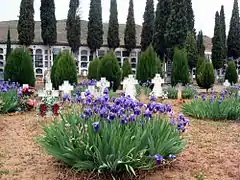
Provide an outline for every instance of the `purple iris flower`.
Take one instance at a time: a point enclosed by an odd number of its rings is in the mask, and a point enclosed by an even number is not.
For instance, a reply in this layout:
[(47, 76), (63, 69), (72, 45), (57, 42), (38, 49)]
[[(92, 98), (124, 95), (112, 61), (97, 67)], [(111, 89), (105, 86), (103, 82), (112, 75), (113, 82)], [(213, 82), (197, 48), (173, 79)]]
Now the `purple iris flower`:
[(121, 118), (121, 124), (127, 124), (128, 123), (127, 119), (127, 115), (123, 114)]
[(136, 119), (136, 115), (134, 114), (130, 114), (129, 119), (130, 121), (134, 121)]
[(158, 166), (161, 162), (162, 160), (163, 162), (163, 156), (159, 155), (161, 154), (158, 154), (154, 155), (154, 157), (156, 161), (156, 162)]
[(149, 118), (149, 120), (152, 116), (152, 112), (148, 109), (146, 109), (144, 113), (144, 117)]
[(114, 120), (115, 116), (115, 114), (111, 112), (110, 112), (107, 118), (107, 120), (111, 121)]
[(64, 94), (63, 98), (63, 102), (68, 101), (70, 101), (70, 95), (68, 94)]
[(92, 125), (96, 133), (99, 129), (100, 125), (100, 123), (99, 122), (96, 122), (92, 123)]
[(157, 98), (156, 97), (152, 95), (151, 97), (150, 95), (150, 101), (156, 101)]
[(176, 157), (175, 155), (171, 154), (168, 156), (168, 158), (173, 159), (177, 158)]

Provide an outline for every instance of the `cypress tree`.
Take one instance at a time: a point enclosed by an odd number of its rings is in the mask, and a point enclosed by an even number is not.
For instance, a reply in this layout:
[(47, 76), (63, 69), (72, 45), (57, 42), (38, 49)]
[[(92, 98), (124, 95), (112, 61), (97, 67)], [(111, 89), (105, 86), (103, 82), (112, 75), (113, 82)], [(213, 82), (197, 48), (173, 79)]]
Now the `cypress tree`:
[(66, 23), (67, 37), (68, 43), (71, 48), (73, 53), (78, 52), (80, 46), (81, 26), (80, 17), (77, 13), (79, 6), (79, 0), (70, 0), (68, 15)]
[(223, 67), (222, 50), (222, 39), (221, 32), (220, 19), (218, 11), (217, 11), (215, 16), (215, 20), (214, 37), (212, 39), (212, 62), (215, 69), (219, 69)]
[(202, 64), (206, 61), (203, 57), (199, 57), (197, 62), (196, 73), (196, 81), (199, 87), (202, 87), (201, 80), (200, 78), (202, 73), (202, 69), (200, 68), (202, 68)]
[(185, 4), (185, 0), (175, 0), (173, 1), (172, 2), (172, 7), (171, 11), (170, 16), (167, 22), (167, 26), (165, 36), (167, 42), (167, 46), (170, 48), (177, 46), (182, 47), (185, 41), (187, 35), (188, 29), (188, 24), (186, 16), (187, 15), (186, 13), (187, 9)]
[(154, 1), (152, 0), (147, 0), (145, 9), (144, 16), (143, 15), (144, 21), (142, 26), (141, 41), (141, 49), (142, 51), (146, 50), (147, 47), (151, 44), (153, 36), (154, 17)]
[(227, 57), (226, 41), (226, 29), (225, 18), (224, 7), (222, 4), (220, 12), (220, 26), (221, 30), (222, 46), (222, 59), (226, 59)]
[(10, 31), (10, 27), (8, 27), (7, 39), (7, 43), (6, 54), (6, 61), (8, 57), (11, 53), (11, 42)]
[(34, 18), (34, 4), (33, 0), (22, 0), (20, 6), (20, 12), (18, 24), (17, 26), (18, 36), (19, 43), (22, 45), (28, 46), (31, 45), (34, 40), (35, 35), (34, 34), (35, 23)]
[(101, 62), (99, 58), (95, 58), (94, 60), (90, 62), (88, 69), (88, 76), (87, 74), (88, 79), (91, 79), (100, 80), (99, 74), (99, 70), (100, 64)]
[(171, 2), (168, 0), (158, 0), (158, 2), (156, 10), (156, 15), (154, 23), (154, 27), (153, 42), (153, 46), (155, 50), (162, 60), (164, 57), (164, 55), (166, 51), (166, 45), (164, 35), (166, 31), (166, 26), (171, 10)]
[(56, 43), (57, 39), (57, 28), (56, 23), (57, 23), (55, 15), (55, 5), (54, 0), (41, 0), (40, 14), (41, 22), (41, 36), (43, 41), (45, 45), (49, 45), (50, 46)]
[(191, 70), (195, 67), (196, 67), (198, 55), (197, 54), (197, 44), (195, 38), (195, 37), (192, 31), (189, 31), (187, 35), (187, 37), (185, 43), (185, 47), (187, 55), (188, 63), (189, 67)]
[(107, 39), (108, 43), (108, 47), (111, 49), (117, 49), (115, 48), (119, 47), (120, 43), (119, 34), (119, 30), (118, 15), (117, 4), (116, 0), (111, 0), (110, 13), (109, 24), (108, 31), (108, 35)]
[(199, 78), (200, 78), (201, 83), (201, 87), (206, 89), (208, 92), (208, 89), (210, 89), (214, 83), (215, 79), (214, 72), (213, 64), (209, 62), (205, 61), (204, 61), (201, 66), (200, 68), (201, 70), (201, 74)]
[(197, 36), (197, 49), (199, 57), (200, 57), (204, 58), (205, 56), (205, 47), (203, 37), (203, 32), (201, 31), (200, 30)]
[(227, 71), (226, 69), (225, 79), (227, 79), (232, 85), (237, 83), (238, 81), (238, 76), (235, 62), (233, 61), (229, 61), (228, 64)]
[(136, 47), (136, 33), (135, 24), (134, 13), (133, 0), (130, 0), (129, 2), (129, 6), (127, 19), (126, 26), (124, 34), (124, 41), (125, 47), (129, 53), (132, 52), (130, 51)]
[(194, 14), (192, 6), (192, 0), (185, 0), (187, 11), (185, 12), (187, 12), (186, 16), (188, 24), (188, 31), (191, 31), (193, 33), (195, 32), (194, 25), (195, 21)]
[(173, 62), (172, 69), (171, 80), (171, 84), (172, 86), (176, 86), (179, 83), (183, 83), (181, 84), (185, 85), (189, 83), (189, 70), (187, 60), (187, 54), (184, 48), (182, 49), (176, 48), (174, 49)]
[(87, 43), (91, 51), (94, 52), (102, 46), (103, 42), (103, 32), (102, 15), (102, 11), (101, 0), (91, 0), (90, 4), (89, 17), (88, 26), (88, 30)]
[(230, 25), (228, 37), (227, 42), (228, 54), (227, 52), (228, 57), (233, 57), (234, 59), (238, 59), (236, 58), (240, 57), (240, 29), (239, 16), (239, 12), (238, 1), (236, 0), (234, 0), (234, 3), (232, 12), (232, 16), (230, 21)]

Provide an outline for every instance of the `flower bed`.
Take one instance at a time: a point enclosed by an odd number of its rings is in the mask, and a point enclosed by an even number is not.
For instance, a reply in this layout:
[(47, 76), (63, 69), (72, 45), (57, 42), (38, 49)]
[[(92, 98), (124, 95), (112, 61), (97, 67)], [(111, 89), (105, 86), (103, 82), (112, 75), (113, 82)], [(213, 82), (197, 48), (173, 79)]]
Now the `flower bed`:
[(212, 91), (210, 95), (203, 94), (200, 96), (196, 96), (196, 98), (190, 102), (186, 103), (182, 105), (182, 110), (185, 114), (198, 118), (204, 118), (216, 120), (222, 120), (226, 119), (235, 120), (240, 118), (240, 98), (236, 90), (234, 92), (233, 90), (229, 91), (225, 89), (223, 89), (221, 93), (219, 95), (213, 92)]
[[(38, 137), (37, 140), (46, 151), (58, 159), (63, 161), (77, 170), (92, 170), (100, 172), (108, 172), (115, 173), (125, 171), (135, 175), (135, 169), (149, 169), (166, 163), (174, 159), (178, 153), (182, 151), (185, 143), (181, 135), (189, 121), (182, 115), (175, 118), (172, 115), (172, 107), (169, 105), (157, 103), (153, 101), (147, 104), (142, 104), (122, 95), (116, 98), (110, 98), (107, 92), (104, 96), (94, 99), (89, 92), (85, 92), (85, 98), (75, 102), (80, 102), (80, 109), (73, 109), (66, 113), (62, 114), (60, 118), (44, 127), (44, 134)], [(171, 114), (171, 121), (167, 120), (165, 114)]]

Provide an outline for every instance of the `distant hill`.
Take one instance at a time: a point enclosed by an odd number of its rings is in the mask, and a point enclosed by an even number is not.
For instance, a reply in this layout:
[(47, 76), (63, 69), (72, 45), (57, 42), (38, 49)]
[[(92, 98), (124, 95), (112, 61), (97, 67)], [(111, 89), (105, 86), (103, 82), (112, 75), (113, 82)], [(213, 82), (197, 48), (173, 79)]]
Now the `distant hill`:
[[(11, 21), (4, 21), (0, 22), (0, 42), (6, 41), (7, 37), (7, 31), (9, 25), (11, 29), (11, 40), (17, 42), (18, 40), (17, 25), (18, 20), (13, 20)], [(60, 43), (67, 43), (65, 25), (66, 27), (66, 20), (61, 20), (57, 21), (57, 42)], [(87, 21), (82, 20), (81, 23), (81, 42), (82, 44), (86, 44), (87, 38)], [(35, 38), (34, 42), (38, 43), (42, 42), (41, 33), (41, 28), (40, 21), (36, 21), (35, 26)], [(124, 34), (125, 24), (120, 24), (119, 27), (120, 44), (124, 46)], [(136, 25), (136, 31), (137, 45), (140, 45), (141, 33), (142, 28), (140, 25)], [(204, 41), (206, 48), (206, 50), (210, 51), (211, 49), (211, 38), (204, 36)], [(107, 40), (108, 24), (104, 22), (103, 26), (104, 30), (104, 44), (107, 44)]]

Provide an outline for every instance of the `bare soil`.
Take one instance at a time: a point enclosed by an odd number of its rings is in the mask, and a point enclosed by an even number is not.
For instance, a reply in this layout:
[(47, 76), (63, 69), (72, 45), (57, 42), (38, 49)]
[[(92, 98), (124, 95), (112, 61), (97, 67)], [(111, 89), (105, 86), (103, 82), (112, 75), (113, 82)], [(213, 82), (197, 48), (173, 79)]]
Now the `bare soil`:
[[(240, 180), (240, 123), (230, 121), (226, 122), (220, 121), (219, 122), (213, 121), (191, 119), (191, 123), (185, 134), (187, 143), (185, 150), (178, 156), (176, 161), (172, 163), (172, 165), (165, 168), (160, 168), (150, 172), (140, 172), (141, 176), (132, 178), (125, 177), (124, 180), (130, 179), (163, 180), (185, 180), (199, 179), (218, 180)], [(75, 173), (61, 163), (57, 161), (51, 156), (47, 155), (39, 145), (33, 139), (42, 133), (40, 126), (50, 120), (37, 117), (35, 112), (30, 113), (18, 114), (12, 116), (6, 115), (0, 115), (0, 179), (7, 180), (72, 180), (103, 179), (111, 179), (110, 176), (105, 177), (90, 173)], [(167, 100), (166, 102), (173, 104), (176, 112), (180, 111), (179, 106), (175, 101)]]

